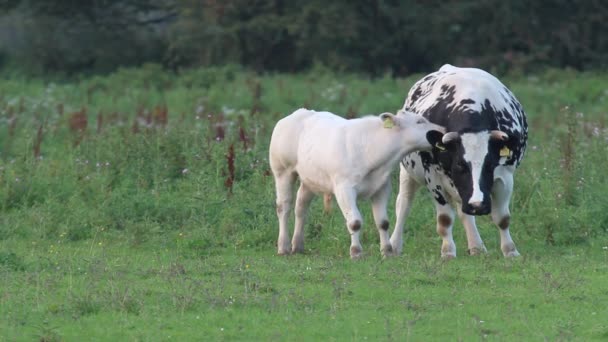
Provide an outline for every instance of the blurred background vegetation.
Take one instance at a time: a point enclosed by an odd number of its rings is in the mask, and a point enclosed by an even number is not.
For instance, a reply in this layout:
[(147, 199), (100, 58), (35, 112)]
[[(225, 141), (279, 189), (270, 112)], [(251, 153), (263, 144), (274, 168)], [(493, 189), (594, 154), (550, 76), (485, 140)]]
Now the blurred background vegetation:
[(283, 0), (95, 0), (0, 0), (0, 67), (5, 70), (34, 75), (108, 73), (120, 67), (136, 66), (146, 63), (155, 63), (172, 70), (229, 64), (239, 64), (256, 71), (296, 72), (320, 65), (339, 71), (358, 72), (373, 75), (390, 74), (400, 76), (431, 70), (447, 62), (463, 66), (476, 66), (500, 73), (508, 71), (525, 71), (543, 66), (584, 70), (603, 68), (608, 62), (608, 3), (601, 0), (572, 1), (568, 0), (465, 0), (461, 1), (379, 0), (357, 1)]

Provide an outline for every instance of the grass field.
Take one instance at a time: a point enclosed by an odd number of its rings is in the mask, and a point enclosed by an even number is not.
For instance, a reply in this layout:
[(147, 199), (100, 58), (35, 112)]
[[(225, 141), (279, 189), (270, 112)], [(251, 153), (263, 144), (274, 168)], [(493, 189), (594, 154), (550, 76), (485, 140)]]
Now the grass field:
[[(477, 221), (489, 253), (485, 256), (467, 257), (464, 231), (458, 222), (454, 233), (460, 257), (447, 263), (441, 260), (430, 197), (421, 190), (409, 219), (403, 256), (382, 260), (369, 205), (361, 204), (364, 216), (362, 240), (366, 257), (353, 263), (348, 257), (349, 237), (338, 209), (323, 215), (321, 200), (314, 201), (306, 231), (306, 255), (275, 257), (278, 228), (274, 205), (274, 186), (266, 157), (270, 134), (275, 121), (301, 106), (329, 110), (348, 117), (400, 109), (409, 88), (421, 75), (398, 80), (388, 77), (376, 79), (317, 70), (301, 75), (256, 75), (233, 67), (193, 70), (175, 76), (149, 64), (139, 69), (125, 69), (108, 76), (52, 83), (6, 75), (0, 83), (0, 341), (164, 340), (413, 340), (608, 340), (608, 184), (605, 179), (608, 166), (608, 73), (580, 73), (568, 70), (549, 70), (531, 75), (512, 75), (502, 78), (526, 108), (531, 131), (528, 153), (516, 175), (511, 232), (522, 257), (508, 261), (502, 257), (497, 230), (486, 216)], [(392, 204), (388, 215), (394, 220)]]

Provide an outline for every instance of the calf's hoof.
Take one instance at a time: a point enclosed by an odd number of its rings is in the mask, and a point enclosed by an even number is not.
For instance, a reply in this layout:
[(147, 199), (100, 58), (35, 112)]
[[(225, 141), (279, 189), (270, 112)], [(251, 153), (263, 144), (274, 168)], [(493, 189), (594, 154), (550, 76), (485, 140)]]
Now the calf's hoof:
[(381, 248), (381, 253), (384, 259), (385, 258), (391, 257), (396, 255), (394, 252), (393, 247), (390, 245), (388, 245)]
[(445, 253), (447, 254), (442, 253), (441, 258), (443, 260), (451, 260), (456, 258), (456, 254), (454, 253)]
[(403, 241), (390, 240), (390, 243), (392, 248), (392, 252), (394, 256), (396, 256), (401, 255), (403, 246)]
[(487, 249), (483, 245), (480, 247), (473, 247), (469, 249), (468, 250), (468, 254), (472, 256), (477, 255), (479, 255), (487, 253)]
[(291, 253), (294, 254), (302, 254), (306, 251), (305, 250), (303, 246), (294, 246), (292, 249)]
[(450, 260), (456, 258), (456, 249), (455, 245), (451, 244), (443, 244), (441, 250), (441, 258), (444, 260)]
[(351, 246), (350, 249), (350, 256), (352, 260), (356, 260), (361, 258), (362, 256), (362, 251), (361, 247), (357, 246)]

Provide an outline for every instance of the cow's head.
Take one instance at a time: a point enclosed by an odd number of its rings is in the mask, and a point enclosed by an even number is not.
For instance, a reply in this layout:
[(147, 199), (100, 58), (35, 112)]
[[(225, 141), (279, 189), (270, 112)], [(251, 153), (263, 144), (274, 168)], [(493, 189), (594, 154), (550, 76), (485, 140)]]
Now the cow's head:
[(439, 163), (449, 174), (462, 200), (462, 212), (471, 215), (482, 215), (489, 214), (491, 210), (491, 191), (494, 180), (494, 169), (498, 166), (501, 157), (506, 157), (517, 137), (511, 137), (507, 134), (499, 130), (463, 133), (451, 132), (442, 135), (430, 132), (428, 138), (435, 147), (433, 153)]

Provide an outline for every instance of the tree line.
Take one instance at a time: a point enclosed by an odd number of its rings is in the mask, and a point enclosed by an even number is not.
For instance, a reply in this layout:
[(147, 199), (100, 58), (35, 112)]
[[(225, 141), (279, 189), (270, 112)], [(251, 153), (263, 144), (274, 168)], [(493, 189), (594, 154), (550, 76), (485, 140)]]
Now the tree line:
[(601, 0), (509, 0), (362, 0), (358, 1), (336, 0), (132, 0), (115, 1), (109, 0), (2, 0), (0, 4), (0, 62), (6, 67), (17, 68), (33, 73), (61, 72), (68, 74), (87, 72), (109, 72), (121, 66), (135, 66), (145, 63), (157, 63), (174, 70), (199, 66), (239, 64), (258, 71), (298, 72), (320, 64), (335, 70), (360, 72), (375, 75), (389, 73), (396, 75), (427, 71), (445, 63), (486, 68), (501, 71), (516, 69), (526, 70), (540, 66), (567, 67), (586, 69), (606, 67), (608, 59), (608, 3)]

